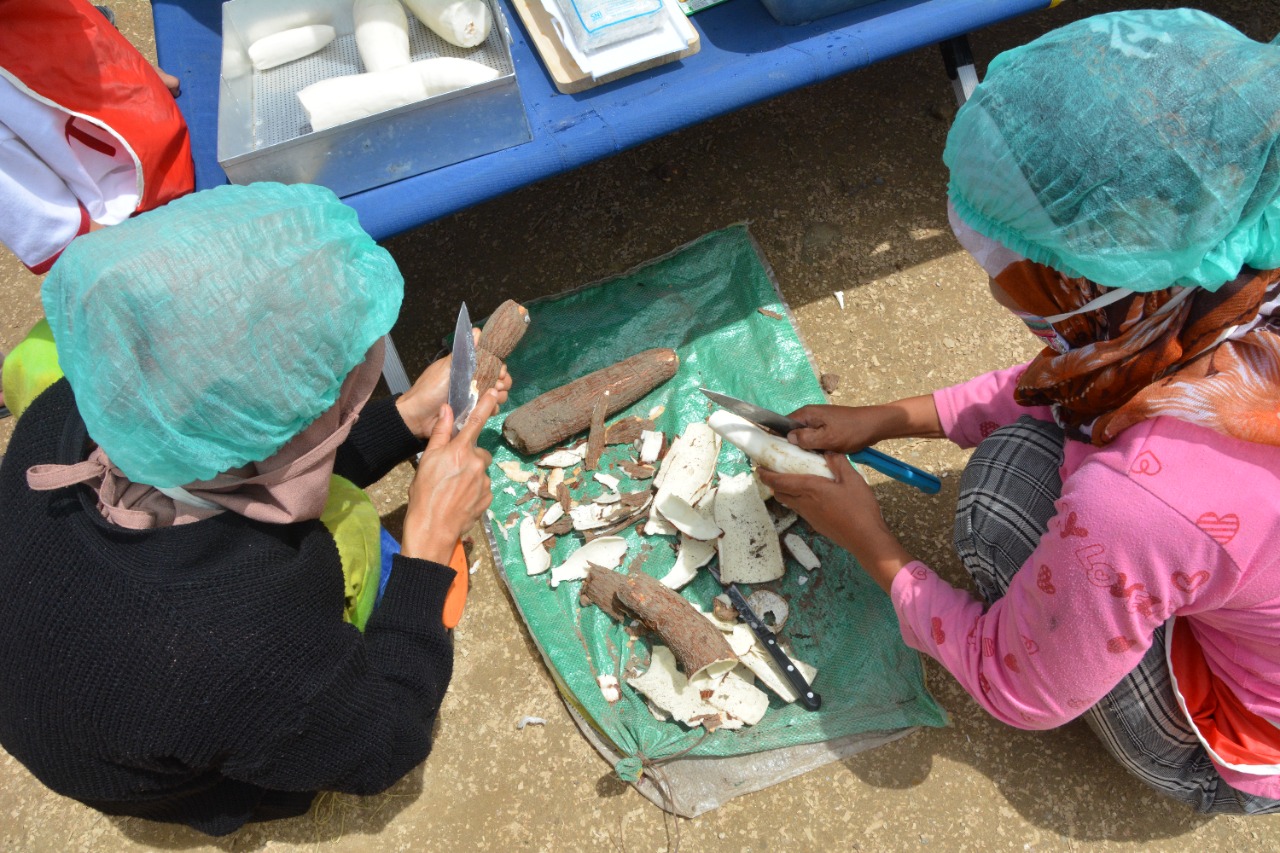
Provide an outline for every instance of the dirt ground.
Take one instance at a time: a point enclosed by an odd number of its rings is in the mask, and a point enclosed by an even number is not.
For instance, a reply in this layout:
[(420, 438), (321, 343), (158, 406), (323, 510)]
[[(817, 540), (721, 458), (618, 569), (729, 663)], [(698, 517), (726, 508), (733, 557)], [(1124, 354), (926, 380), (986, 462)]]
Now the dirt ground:
[[(478, 318), (507, 298), (526, 300), (615, 275), (717, 228), (745, 220), (770, 261), (821, 370), (843, 377), (833, 401), (854, 405), (925, 392), (1029, 357), (1035, 350), (1023, 327), (989, 300), (980, 268), (960, 251), (946, 224), (942, 149), (955, 104), (936, 49), (923, 49), (709, 122), (417, 229), (387, 242), (408, 280), (405, 307), (393, 334), (411, 374), (426, 366), (464, 297)], [(574, 727), (491, 562), (476, 573), (466, 619), (457, 631), (457, 668), (441, 714), (436, 749), (426, 764), (380, 797), (324, 796), (305, 818), (248, 827), (220, 841), (152, 823), (108, 818), (44, 790), (15, 760), (0, 752), (0, 844), (6, 850), (627, 850), (667, 850), (678, 829), (672, 820), (620, 781)], [(838, 850), (1280, 850), (1280, 818), (1202, 818), (1145, 790), (1115, 765), (1081, 722), (1048, 732), (1015, 731), (988, 718), (940, 667), (927, 660), (928, 683), (952, 721), (739, 799), (678, 826), (680, 847), (691, 851)], [(899, 441), (884, 449), (943, 476), (944, 492), (933, 498), (880, 478), (875, 481), (886, 515), (908, 549), (959, 584), (964, 576), (950, 549), (951, 513), (966, 454), (941, 442)], [(1103, 11), (1156, 4), (1067, 0), (1060, 6), (978, 32), (970, 39), (981, 69), (992, 56), (1066, 22)], [(0, 351), (13, 347), (39, 315), (38, 283), (9, 254), (0, 254)], [(1280, 3), (1204, 0), (1199, 6), (1263, 41), (1280, 32)], [(152, 50), (147, 0), (114, 3), (121, 27), (143, 50)], [(374, 490), (390, 527), (403, 511), (409, 469), (401, 467)], [(545, 717), (546, 726), (515, 727), (524, 714)], [(0, 422), (0, 451), (12, 431), (12, 419)]]

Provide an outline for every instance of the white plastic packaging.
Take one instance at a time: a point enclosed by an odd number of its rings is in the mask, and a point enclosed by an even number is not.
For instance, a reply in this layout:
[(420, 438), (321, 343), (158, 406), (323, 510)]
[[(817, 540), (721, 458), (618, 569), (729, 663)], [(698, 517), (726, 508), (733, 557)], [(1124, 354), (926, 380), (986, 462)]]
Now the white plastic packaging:
[(661, 26), (662, 0), (554, 0), (562, 13), (563, 21), (570, 31), (569, 35), (582, 51), (587, 53), (617, 42), (652, 32)]

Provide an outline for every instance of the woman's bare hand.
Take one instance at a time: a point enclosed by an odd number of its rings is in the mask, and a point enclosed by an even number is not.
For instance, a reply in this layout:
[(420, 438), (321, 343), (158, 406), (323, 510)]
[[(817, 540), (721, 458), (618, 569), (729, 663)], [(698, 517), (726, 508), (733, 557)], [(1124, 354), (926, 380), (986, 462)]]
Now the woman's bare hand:
[(885, 523), (877, 500), (869, 485), (842, 454), (828, 453), (826, 458), (835, 480), (809, 475), (782, 474), (758, 468), (758, 478), (773, 490), (776, 500), (798, 513), (814, 530), (852, 553), (871, 578), (888, 591), (898, 570), (912, 560)]
[(497, 409), (500, 392), (491, 390), (482, 395), (466, 424), (452, 438), (453, 414), (447, 403), (442, 406), (410, 487), (401, 552), (406, 556), (447, 564), (456, 542), (479, 518), (491, 503), (492, 497), (487, 469), (491, 461), (491, 454), (475, 445), (485, 422)]
[[(426, 438), (433, 433), (441, 407), (448, 402), (449, 379), (452, 362), (451, 356), (446, 356), (428, 366), (410, 388), (397, 400), (396, 405), (405, 424), (416, 437)], [(505, 403), (512, 384), (504, 363), (494, 387), (498, 395), (498, 405)], [(480, 329), (473, 329), (473, 335), (478, 343)]]
[(804, 427), (792, 431), (787, 437), (791, 443), (805, 449), (849, 453), (863, 449), (881, 439), (875, 431), (876, 424), (873, 419), (865, 416), (865, 410), (871, 407), (853, 407), (830, 405), (807, 405), (791, 413), (790, 417), (802, 423)]
[(788, 435), (789, 442), (805, 449), (843, 453), (855, 453), (886, 439), (911, 436), (936, 438), (944, 435), (932, 395), (921, 395), (879, 405), (854, 407), (830, 405), (811, 405), (802, 407), (791, 414), (792, 418), (805, 425), (793, 431)]

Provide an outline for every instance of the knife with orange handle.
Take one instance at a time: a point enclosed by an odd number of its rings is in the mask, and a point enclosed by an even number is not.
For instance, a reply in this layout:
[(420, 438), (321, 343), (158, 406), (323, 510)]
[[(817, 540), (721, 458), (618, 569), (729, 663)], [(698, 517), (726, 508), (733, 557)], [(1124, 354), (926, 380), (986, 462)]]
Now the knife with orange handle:
[[(455, 435), (469, 416), (481, 394), (493, 386), (501, 372), (502, 363), (520, 340), (529, 322), (528, 309), (509, 299), (495, 310), (483, 327), (478, 345), (473, 337), (471, 320), (466, 304), (462, 304), (455, 326), (449, 382), (449, 403), (455, 415), (453, 430)], [(457, 573), (447, 593), (442, 616), (446, 629), (453, 629), (462, 618), (469, 586), (469, 569), (463, 544), (460, 539), (455, 546), (448, 565)]]

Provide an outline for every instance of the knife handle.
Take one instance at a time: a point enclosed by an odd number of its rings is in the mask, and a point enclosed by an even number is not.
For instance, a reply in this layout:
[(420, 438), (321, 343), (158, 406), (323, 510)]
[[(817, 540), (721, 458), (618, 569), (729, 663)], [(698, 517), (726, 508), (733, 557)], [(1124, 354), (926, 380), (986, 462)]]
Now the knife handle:
[(927, 494), (937, 494), (941, 488), (941, 481), (935, 476), (873, 448), (867, 448), (849, 455), (850, 460), (864, 464), (873, 469), (894, 479), (916, 488)]
[(466, 601), (469, 584), (469, 569), (462, 541), (458, 540), (449, 561), (449, 567), (455, 570), (456, 575), (447, 592), (442, 615), (443, 622), (445, 629), (453, 629), (461, 620)]
[(744, 620), (757, 636), (798, 696), (798, 700), (807, 710), (816, 711), (821, 707), (821, 697), (816, 693), (795, 664), (781, 648), (774, 633), (764, 624), (744, 616)]

